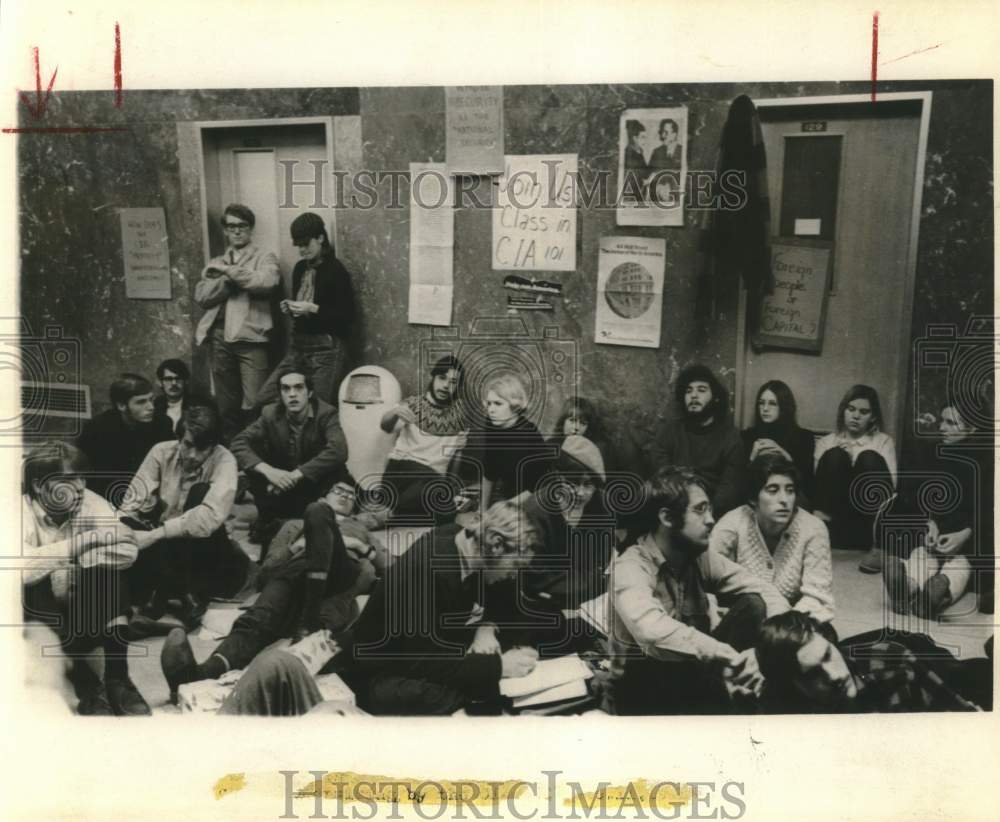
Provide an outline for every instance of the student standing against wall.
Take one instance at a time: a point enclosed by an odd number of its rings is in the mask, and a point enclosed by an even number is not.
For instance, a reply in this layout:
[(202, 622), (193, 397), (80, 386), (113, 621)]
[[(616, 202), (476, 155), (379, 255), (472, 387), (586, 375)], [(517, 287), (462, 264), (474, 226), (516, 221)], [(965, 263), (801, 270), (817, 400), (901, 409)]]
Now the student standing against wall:
[(238, 204), (229, 204), (223, 213), (222, 224), (226, 233), (227, 248), (224, 254), (209, 261), (195, 290), (195, 300), (205, 311), (196, 330), (196, 344), (210, 340), (213, 388), (223, 423), (223, 435), (226, 442), (245, 425), (245, 410), (250, 409), (268, 374), (268, 340), (273, 325), (270, 306), (270, 295), (279, 282), (278, 260), (274, 252), (261, 250), (251, 242), (256, 217), (248, 207)]
[(336, 407), (339, 379), (346, 357), (346, 342), (355, 314), (354, 297), (349, 273), (337, 258), (321, 217), (313, 212), (307, 212), (294, 219), (290, 228), (293, 243), (299, 250), (301, 258), (292, 271), (292, 289), (281, 302), (281, 311), (292, 318), (292, 338), (286, 357), (269, 378), (257, 397), (256, 408), (278, 400), (277, 375), (288, 361), (304, 361), (311, 369), (317, 398)]

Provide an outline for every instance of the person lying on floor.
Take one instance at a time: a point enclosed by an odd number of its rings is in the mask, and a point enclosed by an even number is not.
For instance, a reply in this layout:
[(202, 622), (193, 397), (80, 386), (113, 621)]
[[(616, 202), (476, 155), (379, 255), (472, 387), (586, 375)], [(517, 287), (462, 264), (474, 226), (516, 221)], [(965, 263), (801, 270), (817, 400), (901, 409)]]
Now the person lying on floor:
[[(912, 481), (896, 507), (927, 518), (927, 529), (921, 541), (908, 557), (890, 556), (886, 558), (884, 581), (891, 609), (899, 613), (913, 613), (922, 618), (934, 619), (978, 585), (981, 595), (992, 596), (992, 578), (987, 572), (975, 581), (973, 561), (993, 556), (993, 439), (976, 438), (976, 428), (965, 420), (956, 406), (950, 405), (941, 409), (937, 440), (924, 456), (916, 477), (931, 477), (926, 486)], [(943, 505), (925, 490), (947, 482), (957, 489), (953, 502)], [(936, 504), (937, 510), (926, 511), (927, 503)]]
[(166, 613), (170, 600), (179, 600), (181, 604), (176, 614), (188, 630), (196, 629), (211, 597), (235, 595), (245, 581), (249, 559), (229, 538), (224, 524), (233, 506), (237, 482), (236, 461), (221, 443), (221, 419), (218, 411), (212, 406), (190, 406), (183, 411), (175, 441), (158, 443), (149, 452), (132, 481), (118, 511), (123, 522), (135, 529), (140, 554), (128, 574), (133, 604), (140, 608), (130, 624), (137, 635), (163, 634), (170, 628), (156, 622)]
[(757, 577), (775, 585), (793, 608), (810, 614), (823, 624), (833, 621), (835, 606), (832, 587), (833, 578), (831, 552), (827, 527), (821, 520), (798, 506), (800, 476), (796, 465), (783, 455), (767, 451), (755, 457), (749, 468), (749, 503), (724, 514), (712, 529), (708, 546), (751, 571)]
[(337, 636), (357, 619), (359, 612), (356, 597), (369, 592), (376, 579), (383, 576), (389, 563), (388, 551), (354, 516), (356, 487), (350, 477), (336, 483), (324, 499), (309, 503), (304, 518), (286, 522), (275, 537), (258, 579), (261, 592), (255, 603), (234, 623), (229, 634), (204, 663), (196, 664), (186, 633), (176, 628), (168, 636), (161, 652), (161, 666), (174, 700), (180, 684), (219, 677), (230, 670), (244, 669), (263, 648), (288, 635), (297, 640), (324, 628)]
[[(753, 647), (764, 617), (789, 610), (788, 602), (777, 588), (719, 553), (707, 550), (714, 520), (706, 482), (696, 473), (681, 467), (663, 467), (644, 485), (644, 508), (636, 518), (639, 541), (615, 557), (610, 573), (614, 618), (611, 638), (611, 709), (621, 714), (643, 715), (725, 712), (731, 708), (730, 692), (755, 691), (760, 682)], [(716, 594), (729, 609), (718, 626), (711, 630), (708, 593)]]
[[(73, 661), (70, 676), (79, 700), (77, 710), (80, 715), (148, 715), (151, 711), (129, 677), (127, 653), (130, 636), (127, 629), (128, 598), (124, 570), (131, 566), (139, 553), (134, 533), (119, 522), (108, 502), (85, 487), (85, 457), (78, 448), (56, 440), (38, 445), (27, 454), (23, 465), (22, 550), (25, 564), (22, 573), (24, 622), (48, 624), (57, 634), (64, 653)], [(104, 679), (99, 678), (84, 658), (98, 646), (104, 650)]]
[(981, 710), (975, 703), (960, 694), (961, 690), (991, 704), (992, 661), (988, 659), (977, 659), (960, 662), (926, 636), (897, 632), (891, 642), (882, 638), (883, 630), (879, 629), (835, 644), (826, 637), (823, 627), (814, 618), (800, 611), (790, 611), (770, 618), (762, 625), (756, 647), (756, 654), (764, 682), (759, 704), (764, 713), (846, 713)]
[[(424, 535), (399, 558), (376, 585), (350, 639), (325, 669), (337, 672), (355, 693), (359, 708), (373, 714), (402, 715), (447, 715), (476, 701), (498, 700), (500, 679), (527, 675), (534, 668), (538, 655), (533, 649), (514, 647), (502, 652), (495, 630), (469, 624), (486, 587), (510, 577), (529, 563), (538, 545), (538, 535), (524, 513), (521, 500), (506, 500), (492, 506), (477, 525), (467, 530), (455, 523), (441, 525)], [(224, 714), (290, 715), (306, 713), (322, 700), (313, 678), (300, 660), (285, 651), (274, 648), (256, 657), (219, 711)]]
[(303, 361), (291, 361), (284, 364), (277, 377), (281, 401), (265, 406), (259, 418), (233, 438), (231, 448), (240, 468), (246, 473), (259, 515), (251, 531), (251, 539), (262, 546), (261, 560), (266, 556), (268, 545), (284, 519), (301, 518), (307, 506), (328, 492), (337, 478), (344, 472), (348, 454), (346, 441), (336, 409), (314, 396), (311, 370)]

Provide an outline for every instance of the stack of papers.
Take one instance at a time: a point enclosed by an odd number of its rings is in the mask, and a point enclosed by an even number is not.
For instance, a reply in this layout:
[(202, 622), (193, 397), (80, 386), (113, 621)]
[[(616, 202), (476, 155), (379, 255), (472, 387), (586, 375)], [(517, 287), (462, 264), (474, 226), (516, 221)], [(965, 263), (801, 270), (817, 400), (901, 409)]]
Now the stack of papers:
[(582, 618), (606, 637), (610, 637), (611, 629), (611, 614), (610, 610), (611, 606), (609, 594), (605, 593), (594, 599), (582, 603), (579, 608), (579, 613)]
[(587, 696), (586, 680), (594, 675), (592, 671), (577, 655), (573, 654), (555, 659), (540, 661), (532, 672), (525, 677), (502, 679), (500, 685), (501, 694), (512, 698), (514, 709), (557, 702)]

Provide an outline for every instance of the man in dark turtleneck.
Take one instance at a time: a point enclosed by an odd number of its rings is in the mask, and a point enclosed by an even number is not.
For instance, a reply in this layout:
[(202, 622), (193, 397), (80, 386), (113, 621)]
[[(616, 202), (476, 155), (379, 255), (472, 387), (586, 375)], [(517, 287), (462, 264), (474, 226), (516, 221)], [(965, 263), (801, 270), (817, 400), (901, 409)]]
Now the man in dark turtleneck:
[(715, 518), (742, 504), (746, 458), (741, 439), (729, 416), (727, 391), (707, 366), (695, 364), (682, 370), (675, 387), (675, 395), (680, 411), (679, 418), (663, 424), (657, 434), (651, 448), (655, 465), (687, 466), (708, 481)]
[(110, 389), (111, 408), (96, 416), (85, 425), (76, 443), (90, 462), (87, 482), (88, 488), (101, 497), (111, 497), (110, 502), (117, 507), (121, 502), (121, 496), (153, 445), (175, 439), (170, 418), (155, 414), (152, 384), (144, 377), (131, 373), (122, 373), (112, 383)]

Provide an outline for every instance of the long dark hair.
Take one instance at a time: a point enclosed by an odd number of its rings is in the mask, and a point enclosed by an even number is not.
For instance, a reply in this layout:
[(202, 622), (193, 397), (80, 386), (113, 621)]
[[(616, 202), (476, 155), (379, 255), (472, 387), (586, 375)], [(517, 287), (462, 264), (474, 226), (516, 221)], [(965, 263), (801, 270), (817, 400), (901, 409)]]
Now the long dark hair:
[(765, 425), (760, 416), (759, 404), (763, 393), (770, 390), (776, 397), (779, 409), (779, 416), (776, 424), (782, 427), (791, 429), (797, 427), (797, 404), (793, 393), (788, 385), (780, 380), (770, 380), (762, 384), (756, 395), (755, 408), (755, 427)]

